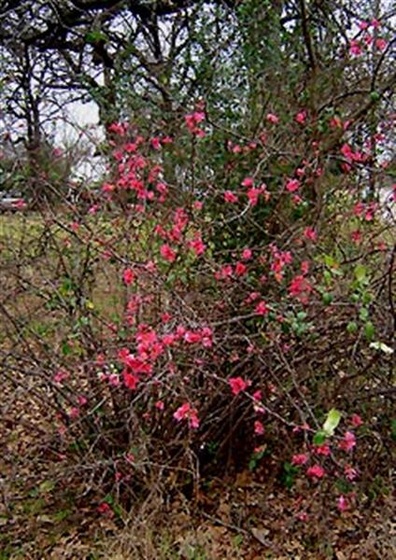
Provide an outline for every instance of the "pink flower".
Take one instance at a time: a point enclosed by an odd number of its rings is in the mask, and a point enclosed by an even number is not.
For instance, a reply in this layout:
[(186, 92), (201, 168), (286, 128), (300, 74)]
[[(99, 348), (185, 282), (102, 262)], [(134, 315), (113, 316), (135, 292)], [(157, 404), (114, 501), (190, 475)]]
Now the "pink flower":
[(157, 191), (158, 192), (162, 195), (166, 195), (168, 192), (168, 188), (166, 184), (162, 182), (158, 182), (155, 187)]
[(198, 124), (205, 120), (205, 114), (202, 112), (195, 112), (185, 116), (185, 121), (187, 126), (190, 130), (193, 129)]
[(309, 294), (311, 293), (313, 289), (309, 281), (305, 277), (301, 275), (296, 275), (291, 281), (288, 289), (290, 296), (295, 297), (302, 303), (307, 303), (309, 298)]
[(108, 376), (108, 381), (110, 385), (114, 387), (118, 387), (120, 384), (121, 383), (119, 375), (113, 373)]
[(113, 517), (114, 515), (114, 513), (112, 509), (108, 503), (104, 502), (101, 502), (97, 507), (98, 514), (99, 513), (107, 517)]
[(156, 271), (156, 264), (152, 261), (147, 261), (147, 262), (144, 266), (145, 270), (150, 273), (155, 273)]
[(382, 38), (377, 38), (375, 42), (375, 45), (378, 50), (383, 51), (385, 50), (388, 44), (386, 40)]
[(248, 190), (247, 194), (248, 200), (249, 198), (249, 203), (253, 206), (257, 205), (259, 198), (260, 195), (262, 191), (258, 188), (253, 188), (253, 187)]
[(310, 263), (307, 261), (302, 261), (301, 265), (300, 266), (301, 271), (303, 275), (306, 275), (309, 271)]
[(297, 191), (300, 187), (301, 183), (296, 179), (288, 179), (286, 183), (286, 190), (289, 192), (293, 192)]
[(351, 451), (356, 445), (356, 438), (353, 432), (349, 431), (345, 432), (343, 440), (339, 443), (339, 448), (345, 451)]
[(60, 370), (54, 375), (53, 379), (55, 383), (62, 384), (64, 380), (68, 379), (69, 375), (71, 375), (67, 372), (62, 370)]
[(251, 259), (252, 257), (252, 250), (248, 248), (247, 248), (243, 250), (242, 255), (242, 259), (245, 261), (247, 261)]
[(199, 420), (196, 409), (191, 407), (190, 403), (185, 403), (179, 407), (173, 415), (174, 419), (179, 422), (183, 420), (187, 420), (190, 428), (195, 429), (199, 428)]
[(134, 391), (137, 387), (139, 380), (139, 378), (135, 375), (131, 373), (125, 372), (124, 371), (123, 377), (125, 386), (129, 389)]
[(129, 126), (125, 123), (118, 123), (116, 122), (109, 125), (108, 129), (109, 131), (119, 135), (122, 136), (124, 136), (128, 127)]
[(236, 203), (238, 202), (238, 198), (232, 191), (226, 190), (223, 195), (225, 202), (230, 203)]
[(361, 55), (363, 51), (361, 46), (356, 40), (352, 40), (350, 43), (349, 48), (350, 55), (357, 56)]
[(279, 122), (279, 117), (276, 115), (272, 113), (268, 113), (266, 117), (267, 121), (272, 124), (278, 124)]
[(161, 321), (164, 323), (169, 323), (172, 319), (172, 315), (169, 313), (166, 312), (161, 315)]
[(349, 481), (352, 481), (356, 479), (358, 475), (358, 474), (357, 470), (350, 465), (346, 465), (344, 468), (344, 473), (346, 477)]
[(197, 125), (205, 120), (205, 113), (201, 111), (197, 111), (192, 113), (185, 116), (185, 122), (187, 127), (190, 132), (198, 137), (205, 137), (205, 132), (197, 126)]
[(135, 462), (135, 457), (132, 453), (129, 453), (125, 454), (125, 459), (127, 463), (132, 464)]
[(254, 179), (251, 177), (246, 177), (241, 183), (243, 187), (245, 187), (249, 188), (253, 187), (254, 183)]
[(220, 270), (215, 273), (215, 278), (218, 280), (226, 279), (231, 277), (233, 273), (233, 269), (232, 265), (227, 264), (229, 265), (223, 265)]
[(306, 464), (308, 461), (308, 455), (306, 454), (297, 454), (292, 457), (292, 463), (293, 465), (298, 466)]
[(237, 262), (235, 266), (235, 272), (236, 276), (242, 276), (246, 274), (247, 270), (247, 266), (244, 264), (240, 262)]
[(308, 521), (309, 517), (307, 513), (308, 512), (303, 511), (301, 512), (299, 512), (296, 516), (299, 521), (306, 522)]
[(239, 377), (234, 377), (236, 378), (230, 378), (229, 380), (229, 384), (234, 395), (238, 395), (241, 392), (247, 389), (247, 387), (251, 384), (249, 381), (245, 381), (243, 378)]
[(363, 421), (360, 415), (359, 415), (355, 413), (351, 415), (351, 425), (355, 428), (356, 428), (360, 427), (363, 423)]
[(254, 423), (254, 433), (257, 435), (263, 435), (265, 431), (265, 429), (263, 425), (260, 421), (256, 420)]
[(337, 503), (337, 508), (342, 512), (346, 511), (349, 507), (349, 503), (346, 497), (342, 495), (338, 498)]
[(201, 332), (202, 336), (202, 344), (205, 348), (209, 348), (212, 347), (213, 343), (213, 332), (211, 328), (209, 327), (204, 327)]
[(351, 232), (351, 237), (352, 241), (356, 244), (359, 244), (362, 240), (362, 235), (361, 231), (357, 230)]
[(165, 244), (161, 246), (160, 252), (162, 257), (167, 261), (171, 263), (175, 261), (176, 257), (176, 252), (167, 244)]
[(255, 307), (255, 313), (262, 316), (266, 315), (269, 313), (269, 309), (265, 301), (260, 301)]
[(200, 342), (202, 338), (201, 334), (199, 332), (187, 331), (186, 331), (184, 335), (184, 341), (190, 344), (195, 344)]
[(360, 22), (359, 23), (359, 28), (360, 30), (364, 30), (368, 29), (369, 25), (370, 24), (366, 21), (362, 21)]
[(260, 297), (260, 293), (258, 292), (251, 292), (245, 300), (245, 303), (248, 304), (249, 304), (259, 299)]
[(298, 112), (295, 117), (295, 120), (297, 123), (302, 125), (305, 124), (307, 116), (307, 112), (304, 110), (299, 112)]
[(311, 227), (306, 227), (304, 230), (303, 234), (305, 238), (307, 240), (315, 242), (317, 238), (317, 235), (315, 230)]
[(179, 422), (187, 417), (189, 413), (191, 408), (189, 403), (185, 403), (179, 407), (173, 415), (174, 419), (178, 421)]
[(135, 274), (132, 269), (128, 268), (124, 270), (123, 275), (123, 280), (126, 285), (130, 285), (134, 281), (136, 277)]
[(314, 447), (314, 452), (318, 455), (329, 456), (331, 452), (329, 445), (325, 444), (323, 444)]
[(315, 464), (307, 469), (306, 474), (311, 478), (322, 479), (325, 475), (325, 471), (321, 465), (317, 464)]
[(76, 419), (80, 414), (80, 410), (76, 407), (72, 407), (69, 412), (69, 417), (72, 419)]
[(161, 140), (157, 137), (153, 137), (150, 141), (150, 143), (153, 148), (153, 149), (158, 150), (161, 148)]
[(146, 374), (148, 375), (152, 373), (152, 365), (146, 362), (146, 356), (142, 355), (142, 357), (136, 357), (132, 354), (128, 354), (128, 355), (120, 359), (129, 371), (130, 369), (134, 374), (138, 375), (142, 374)]
[(189, 241), (188, 244), (189, 248), (194, 252), (196, 256), (200, 256), (201, 255), (205, 252), (206, 248), (206, 246), (203, 242), (201, 238), (202, 237), (197, 236), (194, 240)]
[(162, 344), (163, 342), (164, 346), (171, 346), (175, 343), (177, 339), (176, 335), (175, 335), (171, 333), (163, 335), (162, 340)]

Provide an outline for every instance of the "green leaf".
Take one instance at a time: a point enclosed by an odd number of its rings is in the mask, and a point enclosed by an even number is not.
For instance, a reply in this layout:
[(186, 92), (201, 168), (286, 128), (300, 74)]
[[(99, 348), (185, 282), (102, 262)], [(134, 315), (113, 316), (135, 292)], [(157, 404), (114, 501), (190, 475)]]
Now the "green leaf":
[(369, 316), (369, 312), (367, 308), (361, 308), (359, 312), (359, 316), (360, 320), (365, 321), (367, 320)]
[(356, 279), (359, 283), (363, 283), (366, 279), (366, 275), (367, 271), (365, 266), (361, 264), (360, 264), (355, 267), (354, 274)]
[(72, 354), (73, 350), (69, 343), (67, 342), (63, 342), (61, 346), (61, 350), (63, 355), (66, 356)]
[(358, 330), (358, 324), (354, 321), (350, 321), (347, 326), (346, 329), (349, 334), (353, 334), (357, 332)]
[(367, 340), (371, 340), (375, 334), (375, 328), (372, 322), (371, 321), (367, 321), (364, 328), (364, 333)]
[(87, 43), (89, 43), (94, 44), (102, 41), (107, 42), (108, 38), (106, 34), (98, 30), (93, 30), (86, 34), (85, 39)]
[(320, 430), (314, 435), (313, 440), (314, 445), (321, 445), (326, 442), (327, 437), (327, 433), (322, 430)]
[(55, 482), (50, 480), (45, 480), (47, 481), (43, 481), (39, 486), (39, 492), (43, 494), (51, 492), (55, 487)]
[(323, 302), (325, 305), (329, 305), (331, 304), (333, 300), (333, 296), (331, 293), (325, 292), (322, 295)]
[(338, 264), (334, 258), (330, 255), (324, 255), (324, 261), (325, 265), (329, 268), (333, 268), (338, 266)]
[(331, 409), (328, 414), (325, 422), (323, 426), (323, 430), (326, 435), (328, 436), (332, 436), (339, 423), (341, 419), (341, 414), (338, 410), (334, 409)]

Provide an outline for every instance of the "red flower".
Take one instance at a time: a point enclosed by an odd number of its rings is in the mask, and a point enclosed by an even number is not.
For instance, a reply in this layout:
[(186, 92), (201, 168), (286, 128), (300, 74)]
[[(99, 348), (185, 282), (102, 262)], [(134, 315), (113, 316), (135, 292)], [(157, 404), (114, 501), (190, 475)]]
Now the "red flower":
[(245, 381), (243, 378), (239, 377), (234, 377), (236, 378), (230, 378), (229, 380), (229, 384), (234, 395), (238, 395), (238, 394), (246, 389), (251, 384), (249, 381)]
[(252, 257), (252, 250), (248, 248), (247, 248), (243, 250), (242, 255), (242, 259), (245, 261), (250, 260)]
[(238, 276), (242, 276), (246, 274), (247, 270), (247, 266), (244, 264), (240, 262), (237, 262), (235, 266), (235, 274)]
[(307, 116), (307, 112), (305, 110), (301, 110), (303, 111), (298, 112), (295, 117), (295, 120), (297, 123), (302, 125), (305, 124)]
[(349, 507), (349, 503), (346, 497), (342, 495), (338, 498), (337, 503), (337, 508), (342, 512), (346, 511)]
[(265, 431), (265, 429), (263, 425), (260, 421), (256, 420), (254, 423), (254, 433), (257, 435), (263, 435)]
[(353, 413), (351, 419), (351, 423), (354, 428), (360, 427), (363, 423), (361, 416), (355, 413)]
[(242, 186), (250, 188), (251, 187), (253, 187), (254, 181), (255, 180), (251, 177), (247, 177), (241, 182)]
[(108, 517), (113, 517), (114, 513), (112, 509), (108, 503), (104, 502), (101, 502), (97, 507), (97, 511), (102, 515), (104, 515)]
[(238, 202), (238, 198), (232, 191), (226, 190), (223, 195), (225, 202), (230, 203), (236, 203)]
[(286, 190), (289, 192), (293, 192), (297, 191), (300, 187), (301, 183), (296, 179), (288, 179), (287, 183), (286, 184)]
[(349, 431), (345, 432), (343, 440), (339, 443), (339, 448), (345, 451), (351, 451), (356, 445), (356, 438), (353, 432)]
[(194, 251), (197, 257), (198, 256), (202, 255), (205, 251), (206, 250), (206, 246), (203, 242), (200, 236), (198, 235), (195, 239), (188, 242), (188, 245), (190, 249)]
[(267, 121), (271, 123), (272, 124), (278, 124), (279, 122), (279, 117), (272, 113), (268, 113), (266, 117)]
[(312, 287), (310, 283), (305, 277), (301, 275), (296, 275), (291, 281), (289, 287), (289, 294), (294, 297), (295, 297), (302, 303), (307, 303), (308, 297), (312, 290)]
[(308, 455), (306, 454), (297, 454), (293, 456), (292, 460), (292, 464), (296, 466), (298, 466), (306, 464), (308, 461)]
[(176, 257), (176, 252), (167, 244), (165, 244), (161, 246), (160, 252), (162, 257), (167, 261), (171, 263), (175, 261)]
[(135, 390), (137, 387), (139, 380), (139, 379), (136, 375), (126, 372), (125, 371), (123, 375), (124, 381), (124, 383), (127, 388), (131, 390)]
[(132, 284), (136, 277), (135, 274), (132, 269), (128, 268), (124, 271), (123, 275), (123, 279), (125, 284), (128, 285)]
[(269, 313), (269, 309), (265, 301), (261, 301), (256, 305), (255, 310), (255, 314), (263, 316)]
[(183, 420), (187, 420), (190, 428), (197, 429), (199, 426), (199, 420), (196, 409), (191, 407), (190, 403), (185, 403), (179, 407), (173, 415), (174, 419), (179, 422)]
[(306, 472), (308, 477), (319, 479), (323, 478), (325, 475), (325, 471), (321, 465), (317, 464), (314, 465), (308, 468)]
[(323, 444), (314, 447), (314, 452), (319, 455), (328, 456), (330, 455), (331, 451), (329, 445), (325, 444)]
[(303, 234), (305, 238), (306, 239), (312, 241), (316, 241), (317, 237), (316, 231), (311, 227), (306, 227), (304, 230)]

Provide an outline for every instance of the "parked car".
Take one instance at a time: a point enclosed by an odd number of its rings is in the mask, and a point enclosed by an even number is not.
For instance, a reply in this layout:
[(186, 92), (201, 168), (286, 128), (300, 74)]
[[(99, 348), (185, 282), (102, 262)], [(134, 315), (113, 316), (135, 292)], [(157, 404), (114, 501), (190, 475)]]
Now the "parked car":
[(18, 212), (26, 210), (27, 204), (25, 200), (20, 196), (16, 194), (8, 194), (2, 193), (4, 194), (0, 194), (0, 213), (9, 212)]

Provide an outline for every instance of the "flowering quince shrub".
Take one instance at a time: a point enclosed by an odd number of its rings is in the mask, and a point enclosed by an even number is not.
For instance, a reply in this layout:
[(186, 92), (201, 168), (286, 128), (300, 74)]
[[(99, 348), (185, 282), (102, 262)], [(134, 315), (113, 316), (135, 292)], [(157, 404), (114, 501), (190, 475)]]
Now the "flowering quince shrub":
[[(168, 181), (166, 171), (180, 154), (176, 140), (164, 133), (152, 138), (141, 135), (126, 123), (114, 123), (111, 166), (97, 202), (83, 214), (72, 208), (68, 214), (45, 214), (46, 257), (39, 274), (19, 269), (14, 301), (5, 302), (8, 313), (20, 311), (17, 302), (29, 296), (45, 318), (31, 317), (25, 330), (9, 328), (10, 336), (19, 336), (24, 345), (4, 356), (10, 372), (19, 375), (22, 365), (34, 381), (33, 396), (43, 395), (56, 414), (56, 430), (67, 452), (89, 463), (107, 489), (113, 488), (130, 503), (142, 489), (162, 480), (183, 485), (203, 474), (243, 468), (267, 469), (290, 487), (299, 479), (308, 493), (335, 489), (333, 504), (341, 512), (353, 507), (359, 495), (359, 484), (368, 486), (389, 459), (394, 308), (394, 248), (378, 202), (366, 197), (359, 185), (371, 148), (343, 135), (346, 123), (329, 116), (327, 129), (343, 132), (330, 158), (326, 138), (320, 139), (307, 107), (285, 117), (269, 111), (257, 136), (236, 143), (234, 137), (222, 143), (202, 104), (183, 117), (183, 150), (190, 145), (180, 175), (185, 186)], [(287, 140), (295, 146), (292, 154), (285, 154), (279, 146)], [(303, 520), (309, 513), (304, 509), (296, 514)], [(100, 506), (107, 515), (109, 505)]]

